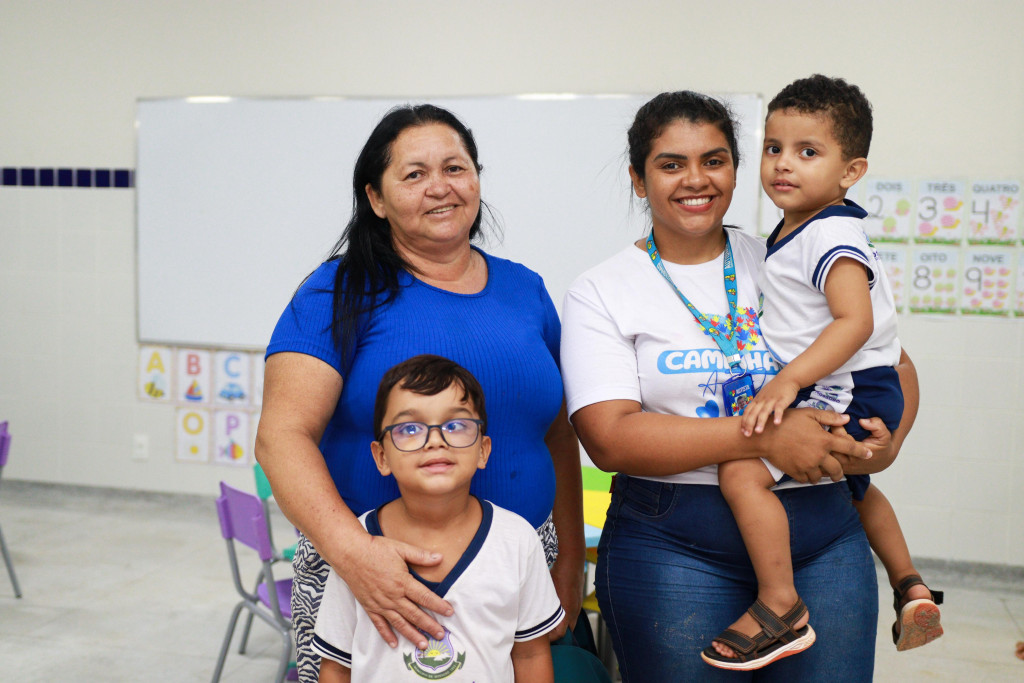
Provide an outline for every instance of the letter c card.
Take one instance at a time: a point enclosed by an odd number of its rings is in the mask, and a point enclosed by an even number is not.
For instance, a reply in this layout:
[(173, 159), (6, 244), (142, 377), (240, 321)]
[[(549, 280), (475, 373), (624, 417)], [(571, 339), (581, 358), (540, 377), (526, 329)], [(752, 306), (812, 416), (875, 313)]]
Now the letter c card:
[(247, 405), (250, 400), (251, 389), (250, 354), (242, 352), (228, 351), (219, 351), (214, 354), (214, 402), (220, 405), (234, 405), (238, 406)]

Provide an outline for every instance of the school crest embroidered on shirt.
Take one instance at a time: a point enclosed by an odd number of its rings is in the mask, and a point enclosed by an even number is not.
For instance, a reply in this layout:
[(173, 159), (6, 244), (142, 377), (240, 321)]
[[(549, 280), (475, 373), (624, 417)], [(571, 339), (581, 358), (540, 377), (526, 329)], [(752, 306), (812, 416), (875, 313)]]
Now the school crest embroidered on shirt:
[(440, 640), (429, 637), (426, 649), (417, 649), (411, 654), (404, 654), (404, 660), (407, 668), (426, 680), (440, 680), (448, 677), (464, 666), (466, 654), (453, 634), (446, 627), (444, 638)]

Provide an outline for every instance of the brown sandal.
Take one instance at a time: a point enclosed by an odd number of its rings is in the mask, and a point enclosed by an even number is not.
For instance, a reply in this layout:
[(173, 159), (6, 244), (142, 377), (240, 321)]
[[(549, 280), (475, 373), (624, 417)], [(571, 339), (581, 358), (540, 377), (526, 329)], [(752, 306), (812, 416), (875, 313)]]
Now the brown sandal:
[(815, 641), (815, 633), (809, 624), (797, 629), (792, 626), (807, 612), (805, 604), (799, 598), (788, 612), (780, 617), (758, 599), (747, 611), (762, 626), (762, 630), (752, 638), (733, 629), (727, 629), (714, 639), (732, 648), (736, 657), (726, 657), (720, 654), (710, 645), (701, 652), (702, 659), (710, 665), (723, 669), (745, 671), (758, 669), (780, 659), (807, 650)]
[(912, 587), (918, 585), (926, 586), (919, 575), (909, 575), (900, 581), (894, 591), (894, 607), (896, 619), (892, 627), (893, 642), (899, 652), (922, 646), (940, 637), (944, 633), (940, 621), (940, 611), (938, 607), (943, 601), (943, 592), (929, 590), (931, 599), (910, 600), (905, 593)]

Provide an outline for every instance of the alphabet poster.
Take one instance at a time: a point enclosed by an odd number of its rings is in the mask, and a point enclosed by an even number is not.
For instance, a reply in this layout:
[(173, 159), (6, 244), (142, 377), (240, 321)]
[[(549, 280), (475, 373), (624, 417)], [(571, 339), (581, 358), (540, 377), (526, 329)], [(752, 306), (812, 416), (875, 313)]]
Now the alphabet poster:
[(977, 181), (972, 183), (972, 196), (970, 204), (968, 232), (968, 241), (973, 244), (1013, 244), (1018, 237), (1021, 213), (1020, 206), (1020, 185), (1013, 181)]
[(214, 414), (214, 463), (240, 466), (246, 466), (252, 463), (251, 452), (250, 427), (251, 419), (249, 414), (241, 411), (217, 410)]
[(219, 351), (214, 354), (214, 402), (218, 404), (245, 405), (249, 403), (251, 390), (250, 353), (227, 351)]
[(211, 355), (209, 351), (183, 348), (178, 350), (177, 357), (177, 370), (176, 399), (182, 403), (193, 404), (209, 404), (212, 387), (211, 382)]
[(909, 294), (909, 311), (917, 313), (951, 314), (956, 312), (958, 300), (957, 289), (960, 249), (956, 247), (931, 247), (923, 246), (913, 248), (911, 258), (911, 268), (908, 278), (910, 283)]
[(176, 460), (183, 462), (208, 462), (210, 454), (210, 412), (204, 409), (188, 407), (179, 407), (176, 412)]
[(169, 347), (149, 346), (141, 346), (139, 354), (138, 390), (140, 398), (149, 401), (169, 402), (171, 398), (172, 360), (172, 351)]
[(917, 205), (917, 229), (914, 236), (917, 242), (943, 243), (960, 244), (964, 231), (963, 221), (964, 208), (965, 182), (949, 180), (947, 181), (922, 181), (919, 189)]
[(874, 242), (907, 242), (910, 238), (913, 219), (913, 189), (911, 180), (887, 179), (878, 179), (868, 178), (865, 182), (862, 207), (869, 213), (864, 221), (866, 234)]

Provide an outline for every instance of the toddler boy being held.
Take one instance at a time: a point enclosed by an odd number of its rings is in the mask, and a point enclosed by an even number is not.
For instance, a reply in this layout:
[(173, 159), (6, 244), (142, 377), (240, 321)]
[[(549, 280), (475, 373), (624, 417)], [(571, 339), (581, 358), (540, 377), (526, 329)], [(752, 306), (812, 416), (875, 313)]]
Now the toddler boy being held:
[[(745, 408), (741, 424), (744, 433), (761, 432), (770, 417), (778, 425), (786, 408), (792, 405), (819, 407), (849, 414), (848, 433), (859, 441), (869, 435), (857, 419), (880, 416), (890, 431), (898, 427), (903, 413), (903, 398), (896, 370), (902, 352), (896, 333), (896, 311), (885, 272), (861, 225), (867, 212), (845, 198), (847, 190), (865, 175), (872, 128), (871, 106), (858, 87), (841, 80), (817, 75), (787, 85), (769, 104), (761, 166), (762, 187), (785, 216), (768, 240), (767, 256), (759, 278), (764, 303), (759, 326), (781, 369)], [(783, 474), (766, 462), (739, 459), (719, 466), (720, 487), (734, 514), (758, 578), (758, 601), (785, 621), (790, 631), (775, 641), (752, 645), (744, 638), (756, 638), (761, 625), (749, 611), (705, 650), (704, 659), (716, 667), (736, 669), (754, 669), (810, 646), (815, 638), (793, 583), (787, 515), (771, 490)], [(886, 568), (894, 590), (897, 619), (892, 636), (899, 650), (920, 646), (942, 634), (937, 605), (942, 594), (929, 591), (916, 572), (893, 509), (865, 474), (846, 477), (869, 541)]]

